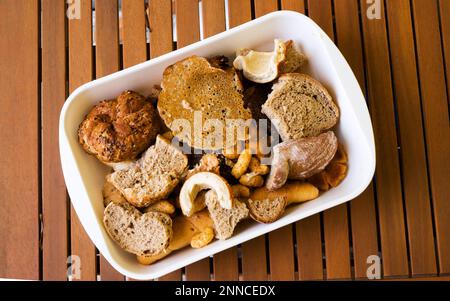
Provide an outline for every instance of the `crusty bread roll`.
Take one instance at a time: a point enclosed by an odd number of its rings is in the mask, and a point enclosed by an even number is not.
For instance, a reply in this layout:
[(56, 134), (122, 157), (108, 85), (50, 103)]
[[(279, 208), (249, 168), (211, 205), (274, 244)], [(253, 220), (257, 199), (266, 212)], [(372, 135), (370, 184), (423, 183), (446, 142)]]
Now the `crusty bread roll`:
[(142, 95), (132, 91), (124, 91), (116, 99), (104, 100), (93, 107), (80, 125), (78, 132), (79, 141), (85, 151), (96, 156), (101, 161), (106, 163), (119, 162), (135, 159), (139, 154), (150, 146), (154, 141), (160, 129), (161, 123), (156, 111), (150, 102), (145, 99)]

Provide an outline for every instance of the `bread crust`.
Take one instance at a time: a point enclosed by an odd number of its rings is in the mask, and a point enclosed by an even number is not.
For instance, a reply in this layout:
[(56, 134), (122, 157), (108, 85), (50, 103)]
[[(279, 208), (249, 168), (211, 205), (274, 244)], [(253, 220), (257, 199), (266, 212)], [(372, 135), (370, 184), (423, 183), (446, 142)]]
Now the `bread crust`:
[(123, 91), (116, 99), (104, 100), (94, 106), (80, 125), (78, 132), (79, 141), (85, 151), (97, 157), (100, 161), (109, 163), (135, 159), (138, 155), (150, 146), (154, 141), (160, 130), (161, 123), (155, 109), (152, 104), (141, 95), (132, 91)]

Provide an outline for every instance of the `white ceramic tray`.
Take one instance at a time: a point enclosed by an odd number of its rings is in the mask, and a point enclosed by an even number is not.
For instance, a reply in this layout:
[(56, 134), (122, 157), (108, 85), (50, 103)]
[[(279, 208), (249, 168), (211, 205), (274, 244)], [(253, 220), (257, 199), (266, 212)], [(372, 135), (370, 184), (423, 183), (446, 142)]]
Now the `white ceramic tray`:
[[(287, 11), (278, 11), (186, 47), (86, 84), (75, 90), (66, 101), (61, 112), (59, 133), (60, 151), (64, 177), (72, 203), (85, 230), (98, 249), (114, 268), (123, 274), (136, 279), (150, 279), (158, 277), (248, 240), (348, 201), (362, 193), (373, 177), (375, 166), (375, 150), (372, 126), (365, 100), (354, 74), (338, 49), (317, 24), (303, 14)], [(154, 84), (159, 84), (165, 68), (183, 58), (194, 54), (202, 56), (225, 55), (233, 58), (236, 49), (243, 47), (261, 50), (271, 50), (274, 38), (295, 40), (310, 61), (304, 71), (323, 83), (339, 105), (341, 114), (340, 121), (337, 127), (337, 135), (347, 150), (349, 159), (348, 175), (339, 186), (324, 193), (318, 199), (299, 205), (290, 207), (281, 219), (271, 224), (262, 224), (246, 222), (239, 225), (234, 236), (224, 241), (216, 241), (201, 249), (186, 248), (173, 253), (164, 259), (150, 266), (140, 265), (136, 260), (135, 256), (124, 251), (109, 238), (102, 224), (103, 206), (101, 191), (105, 176), (109, 170), (94, 157), (85, 153), (77, 140), (77, 130), (80, 123), (92, 106), (101, 100), (113, 98), (126, 89), (135, 90), (146, 96)]]

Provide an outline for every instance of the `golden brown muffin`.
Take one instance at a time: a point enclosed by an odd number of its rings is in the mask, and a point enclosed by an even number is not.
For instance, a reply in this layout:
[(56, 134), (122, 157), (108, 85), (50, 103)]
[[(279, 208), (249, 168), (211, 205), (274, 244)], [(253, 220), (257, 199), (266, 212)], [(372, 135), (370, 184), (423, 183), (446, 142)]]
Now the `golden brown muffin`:
[(80, 125), (78, 132), (79, 142), (87, 152), (94, 155), (101, 161), (105, 163), (118, 162), (135, 159), (137, 155), (147, 149), (154, 141), (160, 129), (160, 120), (152, 104), (141, 95), (132, 91), (124, 91), (115, 99), (101, 101), (99, 104), (95, 105)]

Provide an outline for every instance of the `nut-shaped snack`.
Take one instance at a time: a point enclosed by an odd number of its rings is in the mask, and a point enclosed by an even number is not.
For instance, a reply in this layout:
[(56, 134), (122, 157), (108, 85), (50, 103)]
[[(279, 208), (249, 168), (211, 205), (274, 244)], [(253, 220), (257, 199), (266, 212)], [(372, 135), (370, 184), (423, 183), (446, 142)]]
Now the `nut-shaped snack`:
[(236, 163), (233, 167), (231, 172), (233, 176), (237, 179), (239, 179), (246, 171), (250, 163), (252, 157), (249, 149), (245, 149), (245, 150), (241, 152)]
[(118, 99), (104, 100), (94, 106), (80, 125), (78, 132), (79, 141), (85, 151), (96, 156), (101, 161), (105, 163), (112, 162), (119, 162), (134, 159), (154, 142), (161, 126), (159, 118), (152, 104), (141, 95), (132, 91), (125, 91), (116, 98)]
[(260, 160), (258, 158), (254, 157), (252, 157), (249, 165), (249, 169), (250, 171), (260, 175), (265, 175), (269, 173), (269, 167), (266, 165), (261, 164)]
[(197, 234), (192, 237), (191, 242), (190, 244), (192, 248), (197, 248), (195, 249), (201, 248), (209, 244), (214, 238), (214, 232), (213, 228), (209, 227), (204, 230), (204, 231)]
[(325, 168), (335, 155), (338, 145), (337, 139), (332, 130), (315, 137), (302, 138), (283, 142), (275, 146), (273, 150), (274, 154), (271, 164), (271, 170), (268, 178), (266, 182), (266, 187), (270, 190), (275, 190), (283, 186), (287, 179), (304, 179), (320, 172)]
[(164, 213), (170, 215), (174, 214), (175, 210), (175, 206), (169, 201), (167, 200), (161, 200), (154, 203), (147, 207), (142, 211), (147, 212), (159, 212)]
[(259, 187), (263, 186), (264, 182), (264, 180), (261, 175), (258, 174), (254, 172), (249, 172), (251, 173), (247, 173), (241, 176), (239, 180), (239, 183), (248, 187)]
[(238, 197), (247, 198), (250, 196), (250, 190), (248, 187), (241, 184), (238, 184), (231, 186), (233, 193), (234, 197)]
[(194, 168), (189, 170), (187, 173), (185, 180), (186, 180), (193, 175), (199, 172), (211, 172), (216, 174), (220, 174), (220, 163), (218, 158), (216, 154), (210, 153), (212, 154), (206, 154), (202, 156), (199, 162)]
[(193, 175), (183, 183), (179, 196), (180, 206), (184, 215), (190, 216), (194, 213), (195, 205), (194, 201), (197, 195), (201, 190), (210, 189), (214, 190), (216, 192), (219, 204), (224, 208), (231, 209), (233, 205), (233, 193), (230, 186), (224, 178), (212, 172), (200, 172)]

